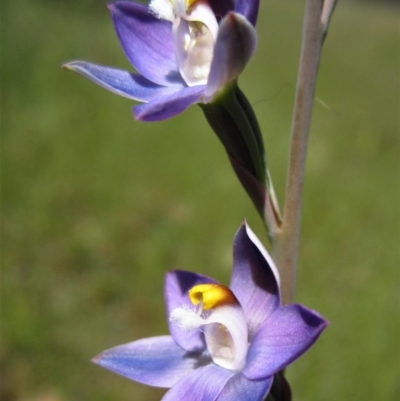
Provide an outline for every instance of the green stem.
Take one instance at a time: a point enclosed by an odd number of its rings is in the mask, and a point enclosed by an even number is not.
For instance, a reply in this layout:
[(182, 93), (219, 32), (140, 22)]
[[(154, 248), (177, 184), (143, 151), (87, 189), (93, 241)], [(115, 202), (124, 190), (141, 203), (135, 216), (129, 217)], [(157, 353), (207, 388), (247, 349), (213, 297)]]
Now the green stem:
[(293, 303), (300, 232), (302, 197), (307, 147), (316, 82), (322, 47), (335, 1), (328, 0), (306, 0), (300, 61), (297, 84), (293, 117), (285, 200), (282, 225), (277, 235), (273, 250), (274, 258), (280, 271), (282, 300), (283, 304)]

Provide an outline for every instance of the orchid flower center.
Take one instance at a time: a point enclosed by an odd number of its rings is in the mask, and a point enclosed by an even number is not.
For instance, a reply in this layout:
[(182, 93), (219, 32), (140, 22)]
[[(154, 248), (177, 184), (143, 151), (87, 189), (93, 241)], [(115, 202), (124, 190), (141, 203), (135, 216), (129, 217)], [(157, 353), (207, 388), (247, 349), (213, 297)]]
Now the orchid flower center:
[(218, 31), (218, 23), (214, 14), (207, 0), (152, 0), (149, 6), (150, 10), (159, 18), (172, 22), (172, 31), (175, 53), (179, 69), (182, 76), (188, 86), (201, 85), (207, 83), (212, 61), (215, 43)]
[(234, 370), (239, 370), (243, 368), (246, 361), (248, 345), (248, 332), (246, 320), (243, 310), (239, 302), (231, 290), (224, 286), (217, 284), (202, 284), (193, 287), (189, 292), (189, 298), (193, 306), (184, 305), (173, 310), (170, 316), (170, 321), (176, 324), (184, 331), (193, 332), (199, 329), (204, 332), (207, 349), (214, 363), (227, 369)]

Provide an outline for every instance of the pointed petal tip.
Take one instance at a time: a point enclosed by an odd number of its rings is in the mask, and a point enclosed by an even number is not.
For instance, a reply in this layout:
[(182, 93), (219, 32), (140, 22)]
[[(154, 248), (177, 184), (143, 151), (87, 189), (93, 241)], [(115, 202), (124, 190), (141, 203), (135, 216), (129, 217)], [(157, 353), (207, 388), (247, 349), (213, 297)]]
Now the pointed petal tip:
[(144, 110), (143, 111), (141, 107), (138, 107), (142, 105), (136, 105), (132, 107), (132, 109), (133, 117), (135, 121), (143, 122), (147, 123), (148, 122), (156, 122), (164, 119), (165, 118), (157, 119), (159, 118), (155, 118), (151, 115), (149, 116), (146, 109)]
[(235, 235), (235, 237), (240, 234), (245, 235), (247, 237), (249, 237), (247, 230), (250, 229), (247, 221), (245, 217), (241, 222), (241, 223)]
[(61, 68), (65, 70), (68, 70), (73, 71), (72, 65), (71, 64), (73, 63), (65, 63), (61, 65)]
[(80, 61), (72, 61), (62, 64), (61, 67), (62, 69), (74, 72), (76, 72), (77, 67), (79, 67), (82, 62)]
[(113, 12), (117, 11), (119, 4), (117, 3), (121, 3), (121, 1), (117, 1), (115, 2), (111, 2), (106, 4), (106, 6), (111, 13), (115, 13)]
[(90, 361), (95, 364), (102, 366), (104, 366), (104, 360), (105, 362), (106, 358), (104, 358), (106, 351), (104, 351), (100, 353), (92, 358), (91, 359)]
[(245, 226), (246, 234), (247, 236), (250, 240), (258, 249), (264, 258), (267, 262), (274, 275), (280, 289), (280, 276), (279, 271), (274, 261), (271, 256), (267, 250), (263, 245), (259, 239), (246, 222)]
[(226, 22), (229, 23), (233, 24), (237, 24), (238, 20), (238, 16), (240, 18), (244, 18), (243, 16), (235, 12), (231, 11), (224, 17), (226, 18)]
[(311, 327), (313, 327), (318, 330), (319, 334), (318, 335), (326, 328), (330, 325), (330, 322), (323, 317), (320, 313), (312, 309), (306, 307), (300, 304), (293, 304), (293, 306), (298, 308), (300, 316), (302, 317), (305, 323), (306, 323)]

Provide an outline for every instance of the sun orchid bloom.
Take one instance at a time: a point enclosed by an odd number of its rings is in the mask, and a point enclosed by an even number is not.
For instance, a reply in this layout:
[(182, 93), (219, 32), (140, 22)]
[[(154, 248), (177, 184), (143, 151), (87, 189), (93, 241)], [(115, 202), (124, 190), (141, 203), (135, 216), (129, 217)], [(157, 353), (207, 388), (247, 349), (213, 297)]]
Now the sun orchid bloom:
[(280, 300), (278, 272), (270, 256), (247, 225), (243, 223), (235, 237), (233, 251), (233, 269), (229, 288), (208, 277), (191, 272), (175, 270), (167, 273), (165, 280), (165, 297), (171, 335), (141, 339), (106, 351), (92, 360), (97, 364), (135, 381), (152, 386), (170, 388), (161, 401), (229, 401), (233, 400), (248, 401), (261, 401), (270, 391), (274, 374), (280, 371), (306, 351), (316, 340), (327, 325), (327, 321), (316, 312), (298, 304), (282, 306)]
[(209, 103), (228, 85), (238, 77), (250, 59), (255, 49), (257, 40), (254, 25), (258, 14), (259, 0), (151, 0), (148, 7), (134, 2), (118, 1), (109, 6), (117, 35), (126, 55), (138, 74), (80, 61), (75, 61), (65, 64), (64, 68), (78, 73), (116, 94), (145, 103), (133, 107), (135, 119), (145, 121), (159, 121), (176, 115), (195, 103)]

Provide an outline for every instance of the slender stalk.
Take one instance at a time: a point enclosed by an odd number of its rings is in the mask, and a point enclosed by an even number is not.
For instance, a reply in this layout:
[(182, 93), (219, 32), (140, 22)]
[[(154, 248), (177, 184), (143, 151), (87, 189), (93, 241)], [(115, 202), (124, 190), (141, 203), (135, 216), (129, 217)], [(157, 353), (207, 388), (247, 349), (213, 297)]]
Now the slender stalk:
[(280, 271), (281, 279), (282, 303), (286, 304), (293, 302), (296, 274), (301, 216), (302, 196), (307, 148), (316, 81), (322, 46), (327, 30), (328, 25), (336, 0), (312, 0), (306, 0), (300, 61), (293, 116), (287, 182), (282, 224), (276, 238), (273, 251), (275, 260)]

